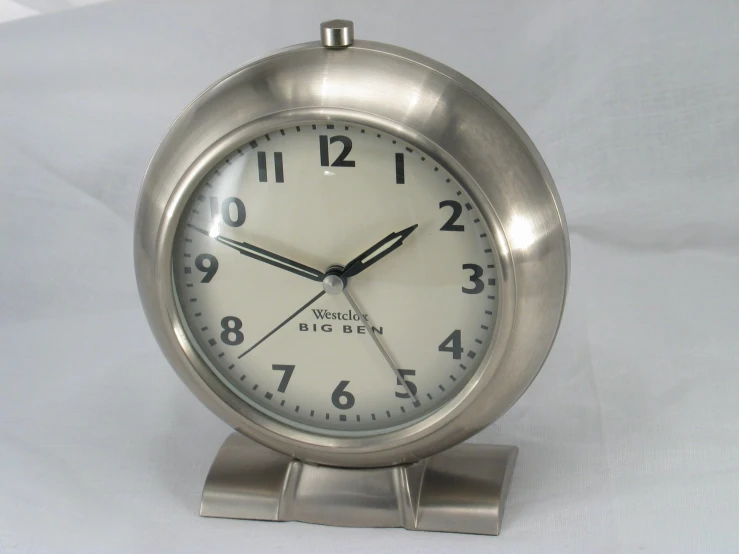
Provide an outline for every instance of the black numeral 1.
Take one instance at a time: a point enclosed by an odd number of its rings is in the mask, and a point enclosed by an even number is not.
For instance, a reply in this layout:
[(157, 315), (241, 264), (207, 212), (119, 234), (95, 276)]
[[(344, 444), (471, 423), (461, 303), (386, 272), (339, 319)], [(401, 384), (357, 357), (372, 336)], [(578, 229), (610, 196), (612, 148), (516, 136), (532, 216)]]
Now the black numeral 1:
[(396, 153), (395, 156), (396, 181), (397, 184), (404, 184), (405, 182), (404, 157), (404, 153)]

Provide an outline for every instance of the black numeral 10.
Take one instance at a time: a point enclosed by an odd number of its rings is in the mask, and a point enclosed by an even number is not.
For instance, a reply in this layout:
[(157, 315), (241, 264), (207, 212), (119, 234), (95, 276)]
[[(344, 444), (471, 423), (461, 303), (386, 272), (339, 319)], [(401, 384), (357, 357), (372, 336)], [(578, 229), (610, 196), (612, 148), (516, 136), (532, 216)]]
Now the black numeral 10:
[(220, 215), (222, 221), (227, 225), (234, 227), (238, 227), (244, 224), (246, 217), (246, 210), (243, 202), (238, 197), (227, 197), (219, 206), (219, 201), (217, 197), (210, 196), (209, 201), (212, 219), (215, 219)]

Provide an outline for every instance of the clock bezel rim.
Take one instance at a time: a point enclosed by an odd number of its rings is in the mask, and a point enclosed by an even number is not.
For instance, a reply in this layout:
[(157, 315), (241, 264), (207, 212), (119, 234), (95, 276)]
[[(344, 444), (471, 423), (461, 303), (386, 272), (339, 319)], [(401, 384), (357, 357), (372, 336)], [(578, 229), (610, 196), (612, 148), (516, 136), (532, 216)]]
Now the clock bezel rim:
[[(147, 316), (158, 340), (173, 367), (191, 389), (209, 408), (239, 431), (273, 449), (311, 462), (350, 467), (375, 467), (410, 462), (451, 447), (490, 423), (520, 397), (526, 387), (511, 391), (508, 405), (486, 406), (485, 391), (491, 386), (506, 350), (516, 312), (516, 270), (506, 232), (482, 187), (456, 159), (423, 132), (390, 118), (356, 109), (320, 107), (297, 107), (264, 114), (230, 131), (205, 148), (189, 166), (155, 214), (142, 210), (141, 199), (137, 213), (136, 270)], [(239, 145), (288, 122), (292, 124), (311, 120), (346, 121), (390, 132), (423, 151), (450, 172), (478, 207), (494, 244), (499, 270), (499, 305), (493, 339), (476, 373), (456, 396), (426, 417), (394, 431), (359, 437), (340, 437), (302, 431), (266, 416), (236, 396), (221, 383), (223, 390), (216, 390), (203, 377), (204, 372), (219, 380), (189, 342), (177, 309), (176, 293), (171, 278), (173, 241), (182, 211), (204, 175)], [(553, 195), (565, 244), (565, 265), (569, 266), (569, 252), (564, 221), (556, 192), (540, 157), (523, 131), (513, 125), (495, 107), (481, 101), (481, 105), (503, 119), (537, 165), (543, 183)], [(221, 83), (254, 67), (296, 52), (320, 48), (315, 42), (288, 49), (242, 68), (212, 86), (182, 113), (176, 122), (181, 122), (201, 104)], [(153, 250), (142, 248), (140, 217), (159, 218)], [(359, 47), (377, 53), (399, 56), (415, 65), (421, 61), (407, 57), (408, 51), (375, 43), (360, 43)], [(479, 97), (480, 90), (472, 91), (459, 83), (461, 76), (447, 67), (448, 73), (440, 73), (464, 92)], [(152, 166), (164, 149), (176, 144), (176, 123), (157, 151)], [(156, 187), (150, 167), (142, 189)], [(224, 398), (233, 395), (246, 410), (246, 414)], [(540, 363), (526, 384), (531, 382), (540, 368)], [(142, 278), (142, 274), (153, 272), (154, 278)], [(561, 293), (562, 307), (566, 289), (566, 284)], [(157, 299), (154, 307), (145, 299)]]
[[(210, 376), (215, 371), (192, 345), (187, 326), (183, 319), (175, 287), (162, 286), (157, 296), (165, 299), (166, 310), (180, 348), (185, 354), (190, 366), (184, 371), (188, 380), (193, 377), (191, 369), (202, 382), (234, 411), (252, 423), (281, 435), (289, 435), (301, 442), (310, 442), (315, 446), (351, 448), (353, 442), (365, 449), (371, 437), (382, 437), (381, 442), (404, 442), (417, 432), (400, 432), (413, 427), (428, 428), (438, 419), (449, 420), (448, 415), (456, 404), (461, 403), (471, 391), (472, 383), (477, 383), (482, 377), (482, 369), (489, 365), (494, 345), (500, 338), (500, 331), (509, 329), (513, 308), (499, 298), (512, 299), (516, 296), (509, 287), (515, 287), (514, 281), (498, 278), (499, 303), (490, 345), (473, 375), (455, 395), (435, 410), (392, 431), (379, 430), (375, 433), (352, 437), (333, 434), (316, 426), (314, 433), (269, 418), (257, 417), (251, 410), (261, 411), (243, 400), (219, 380), (217, 384)], [(157, 280), (163, 284), (165, 267), (169, 266), (171, 280), (174, 240), (188, 204), (205, 177), (237, 149), (246, 145), (252, 140), (285, 126), (302, 125), (319, 122), (356, 125), (389, 134), (412, 145), (447, 170), (477, 207), (480, 193), (463, 181), (464, 177), (459, 174), (460, 168), (453, 169), (429, 150), (433, 145), (420, 146), (419, 141), (413, 142), (408, 140), (409, 133), (401, 131), (398, 126), (366, 114), (339, 109), (321, 110), (323, 118), (315, 118), (312, 111), (295, 110), (266, 117), (236, 129), (208, 148), (181, 180), (174, 196), (178, 197), (167, 210), (171, 214), (168, 223), (162, 227), (158, 259), (162, 260), (158, 271), (162, 278)], [(501, 274), (508, 265), (499, 257), (497, 242), (492, 239), (493, 255)], [(478, 206), (491, 238), (495, 234), (488, 226), (486, 217)], [(317, 435), (326, 439), (341, 439), (341, 446), (330, 440), (316, 440)], [(181, 374), (181, 366), (177, 365), (174, 369)], [(500, 325), (507, 317), (509, 325)], [(248, 407), (242, 411), (245, 403)]]

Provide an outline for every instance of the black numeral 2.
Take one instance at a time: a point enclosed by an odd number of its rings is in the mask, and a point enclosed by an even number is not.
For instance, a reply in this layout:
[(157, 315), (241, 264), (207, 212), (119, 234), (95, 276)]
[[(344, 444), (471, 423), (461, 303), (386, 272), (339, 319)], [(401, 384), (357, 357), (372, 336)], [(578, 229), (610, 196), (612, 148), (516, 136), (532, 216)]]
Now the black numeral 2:
[[(330, 138), (326, 135), (319, 135), (320, 145), (320, 154), (321, 166), (346, 167), (355, 167), (355, 162), (346, 159), (352, 150), (352, 143), (351, 139), (345, 136), (334, 136)], [(342, 151), (336, 159), (331, 163), (329, 159), (329, 144), (332, 144), (336, 142), (342, 143), (343, 147)]]
[[(267, 182), (268, 178), (267, 161), (265, 152), (257, 152), (258, 170), (260, 182)], [(281, 152), (275, 152), (273, 156), (274, 157), (275, 173), (275, 181), (278, 183), (284, 183), (283, 156)]]
[(462, 212), (462, 207), (459, 202), (451, 200), (444, 200), (439, 203), (439, 208), (448, 207), (452, 207), (453, 211), (451, 216), (448, 221), (439, 229), (443, 231), (463, 231), (465, 230), (464, 226), (456, 223)]

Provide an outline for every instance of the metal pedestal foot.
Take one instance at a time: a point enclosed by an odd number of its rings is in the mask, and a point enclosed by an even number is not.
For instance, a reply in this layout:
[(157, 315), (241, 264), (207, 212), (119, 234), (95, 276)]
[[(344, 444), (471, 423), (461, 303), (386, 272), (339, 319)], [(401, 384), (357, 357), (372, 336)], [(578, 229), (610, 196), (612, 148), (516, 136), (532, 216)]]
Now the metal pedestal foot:
[(209, 517), (279, 521), (296, 521), (337, 526), (364, 527), (403, 527), (410, 530), (436, 531), (499, 535), (504, 506), (518, 451), (517, 447), (463, 444), (412, 465), (364, 469), (347, 469), (309, 464), (272, 451), (238, 433), (233, 433), (223, 444), (211, 467), (204, 486), (200, 514)]

